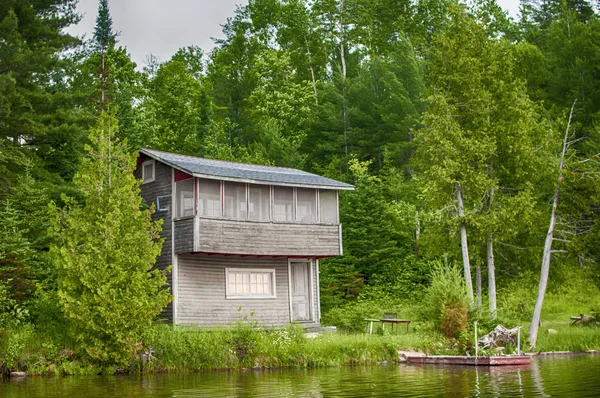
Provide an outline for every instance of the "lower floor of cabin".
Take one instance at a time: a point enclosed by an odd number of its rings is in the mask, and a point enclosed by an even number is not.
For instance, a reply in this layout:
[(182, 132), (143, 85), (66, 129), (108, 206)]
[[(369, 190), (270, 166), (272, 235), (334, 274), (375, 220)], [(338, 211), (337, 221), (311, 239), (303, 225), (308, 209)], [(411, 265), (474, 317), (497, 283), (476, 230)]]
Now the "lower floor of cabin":
[(291, 323), (298, 323), (309, 329), (318, 327), (320, 318), (318, 259), (242, 257), (211, 255), (180, 254), (174, 258), (172, 284), (174, 298), (172, 307), (174, 323), (181, 325), (214, 326), (227, 325), (242, 320), (256, 322), (263, 327), (283, 327)]

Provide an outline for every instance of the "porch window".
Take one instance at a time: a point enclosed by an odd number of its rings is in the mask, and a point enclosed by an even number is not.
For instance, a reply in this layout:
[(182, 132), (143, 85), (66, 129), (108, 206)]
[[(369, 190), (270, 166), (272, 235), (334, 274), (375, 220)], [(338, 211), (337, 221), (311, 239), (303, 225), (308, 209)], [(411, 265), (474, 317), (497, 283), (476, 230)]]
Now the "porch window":
[(274, 193), (273, 208), (273, 221), (294, 221), (294, 194), (293, 196), (294, 191), (293, 188), (274, 186), (273, 189)]
[(328, 224), (337, 224), (338, 222), (337, 192), (334, 190), (319, 190), (319, 204), (320, 222)]
[(265, 221), (270, 221), (270, 186), (249, 184), (248, 210), (249, 220)]
[(242, 219), (246, 219), (247, 216), (246, 184), (241, 183), (225, 182), (224, 185), (224, 218)]
[(296, 221), (303, 223), (316, 223), (316, 189), (297, 188), (296, 192), (297, 196), (296, 215)]
[(275, 269), (248, 269), (226, 268), (226, 298), (230, 299), (241, 298), (275, 298)]
[(188, 179), (176, 182), (176, 217), (186, 217), (194, 215), (194, 181), (193, 177)]
[(143, 162), (142, 165), (142, 184), (143, 184), (155, 181), (155, 161), (153, 158), (152, 160), (148, 160)]
[(198, 211), (200, 216), (217, 217), (221, 217), (221, 182), (217, 180), (199, 179), (199, 196)]

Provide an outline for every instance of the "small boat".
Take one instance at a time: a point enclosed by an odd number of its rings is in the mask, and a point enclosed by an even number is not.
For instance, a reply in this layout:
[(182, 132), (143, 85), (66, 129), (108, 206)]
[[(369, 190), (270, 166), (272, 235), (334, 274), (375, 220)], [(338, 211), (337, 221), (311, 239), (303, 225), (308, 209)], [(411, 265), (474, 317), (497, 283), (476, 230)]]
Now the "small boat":
[(472, 356), (406, 356), (407, 363), (418, 364), (454, 365), (487, 366), (504, 366), (527, 365), (531, 365), (531, 356), (527, 355), (505, 355), (503, 356), (480, 356), (476, 357)]

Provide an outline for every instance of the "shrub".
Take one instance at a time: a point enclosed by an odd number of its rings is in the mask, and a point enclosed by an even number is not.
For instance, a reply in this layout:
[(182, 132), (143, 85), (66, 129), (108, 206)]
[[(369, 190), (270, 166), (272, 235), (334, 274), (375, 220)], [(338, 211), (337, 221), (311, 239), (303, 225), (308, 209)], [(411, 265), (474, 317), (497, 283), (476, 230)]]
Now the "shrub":
[(446, 336), (450, 338), (456, 338), (467, 330), (468, 316), (468, 298), (466, 289), (461, 272), (456, 266), (443, 265), (440, 261), (436, 261), (432, 264), (431, 279), (431, 283), (426, 292), (423, 304), (422, 313), (423, 317)]

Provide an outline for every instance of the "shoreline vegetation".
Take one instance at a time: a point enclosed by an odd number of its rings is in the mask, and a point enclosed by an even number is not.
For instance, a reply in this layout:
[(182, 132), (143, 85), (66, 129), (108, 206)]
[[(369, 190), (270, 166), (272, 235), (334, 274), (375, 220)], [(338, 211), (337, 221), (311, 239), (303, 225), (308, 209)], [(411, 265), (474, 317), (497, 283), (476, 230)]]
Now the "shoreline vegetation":
[[(600, 12), (594, 1), (522, 1), (522, 15), (518, 22), (503, 13), (495, 0), (408, 2), (399, 14), (397, 1), (335, 0), (249, 1), (223, 23), (223, 35), (211, 50), (192, 45), (179, 49), (168, 61), (149, 56), (147, 66), (136, 65), (113, 27), (108, 0), (99, 0), (95, 30), (87, 40), (71, 36), (67, 28), (79, 20), (75, 0), (3, 0), (0, 11), (0, 375), (19, 370), (28, 374), (70, 375), (127, 372), (178, 372), (265, 367), (311, 367), (396, 361), (397, 350), (413, 350), (436, 354), (474, 354), (474, 322), (481, 337), (500, 324), (510, 329), (521, 326), (521, 351), (583, 351), (600, 349), (600, 61)], [(167, 281), (170, 260), (154, 268), (162, 243), (172, 256), (181, 254), (176, 241), (160, 234), (177, 215), (177, 189), (143, 200), (135, 175), (140, 148), (250, 164), (295, 168), (356, 186), (336, 196), (342, 257), (319, 256), (317, 295), (322, 325), (337, 326), (338, 333), (308, 339), (300, 327), (260, 330), (250, 308), (242, 308), (239, 323), (209, 331), (154, 323), (179, 287)], [(386, 312), (411, 321), (409, 332), (365, 334), (365, 318), (380, 319)], [(180, 197), (198, 213), (200, 188), (195, 184)], [(571, 326), (571, 317), (588, 314), (596, 326)], [(306, 203), (319, 215), (321, 203), (317, 196)], [(292, 210), (298, 206), (298, 190), (285, 203)], [(249, 208), (249, 188), (240, 203)], [(263, 197), (275, 205), (275, 193)], [(503, 353), (516, 352), (509, 342)], [(224, 185), (216, 203), (225, 197)]]
[[(65, 335), (26, 324), (2, 332), (0, 351), (0, 369), (5, 377), (16, 371), (31, 375), (85, 375), (131, 373), (186, 372), (277, 369), (286, 368), (312, 368), (353, 365), (373, 365), (398, 362), (398, 351), (417, 351), (432, 355), (474, 355), (472, 343), (474, 336), (471, 324), (457, 339), (449, 339), (431, 324), (417, 318), (423, 310), (415, 305), (399, 304), (395, 308), (414, 319), (409, 332), (404, 329), (394, 332), (375, 327), (372, 335), (365, 333), (365, 324), (362, 320), (364, 308), (378, 308), (385, 304), (368, 301), (344, 309), (352, 321), (337, 318), (338, 331), (320, 333), (315, 337), (308, 336), (300, 325), (290, 325), (285, 328), (262, 329), (249, 315), (229, 327), (211, 328), (191, 327), (156, 324), (145, 331), (143, 339), (134, 356), (127, 364), (118, 365), (89, 359), (83, 350), (78, 352), (76, 342), (65, 340)], [(565, 296), (553, 295), (548, 298), (548, 310), (541, 327), (536, 349), (529, 354), (575, 354), (600, 350), (600, 328), (572, 326), (569, 315), (574, 311), (558, 304), (565, 302)], [(526, 330), (528, 320), (512, 321), (505, 315), (505, 319), (493, 321), (478, 319), (480, 337), (492, 329), (494, 324), (503, 322), (510, 327), (519, 326)], [(522, 333), (521, 350), (526, 353), (526, 334)], [(516, 353), (516, 347), (508, 346), (504, 354)], [(480, 355), (495, 355), (495, 351), (480, 351)]]

